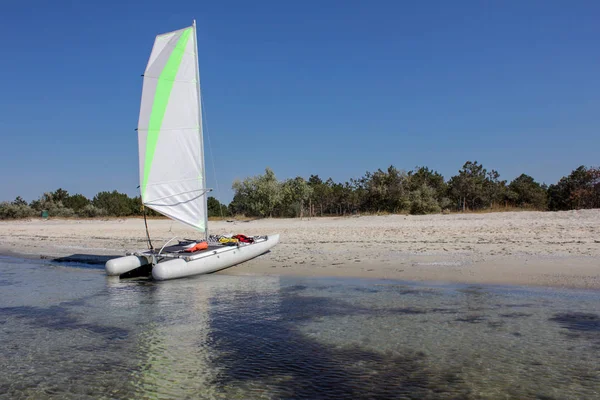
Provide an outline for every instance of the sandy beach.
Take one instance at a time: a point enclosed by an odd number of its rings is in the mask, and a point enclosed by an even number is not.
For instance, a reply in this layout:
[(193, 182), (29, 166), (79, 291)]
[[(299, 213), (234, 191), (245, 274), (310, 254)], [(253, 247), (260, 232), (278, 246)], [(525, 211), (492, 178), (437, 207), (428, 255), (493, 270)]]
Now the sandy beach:
[[(209, 226), (212, 234), (240, 233), (248, 235), (281, 233), (280, 244), (263, 256), (220, 272), (224, 274), (249, 275), (337, 276), (447, 282), (506, 284), (585, 288), (600, 288), (600, 209), (563, 212), (519, 212), (410, 216), (401, 215), (334, 217), (303, 219), (268, 219), (243, 222), (211, 221)], [(79, 220), (61, 219), (14, 221), (0, 221), (0, 253), (35, 258), (51, 258), (78, 255), (121, 256), (126, 252), (146, 248), (143, 219), (129, 219)], [(175, 236), (183, 238), (194, 237), (194, 232), (181, 224), (164, 219), (149, 220), (150, 232), (156, 247)]]

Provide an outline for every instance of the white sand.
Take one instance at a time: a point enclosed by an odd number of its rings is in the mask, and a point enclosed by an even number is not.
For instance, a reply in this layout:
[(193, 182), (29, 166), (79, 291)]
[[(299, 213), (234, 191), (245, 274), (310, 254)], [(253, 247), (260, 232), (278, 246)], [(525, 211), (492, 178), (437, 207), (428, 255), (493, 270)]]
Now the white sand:
[[(514, 284), (594, 288), (600, 288), (600, 209), (556, 213), (528, 212), (410, 216), (400, 215), (301, 219), (270, 219), (229, 223), (224, 221), (210, 222), (211, 233), (240, 233), (248, 235), (281, 233), (281, 242), (270, 253), (219, 273), (256, 275), (267, 274), (315, 276), (340, 276), (479, 283)], [(74, 254), (123, 255), (126, 251), (145, 249), (145, 233), (143, 219), (40, 220), (0, 222), (0, 252), (21, 254), (29, 256), (66, 256)], [(194, 232), (177, 223), (162, 219), (149, 220), (150, 231), (156, 247), (174, 236), (195, 237)]]

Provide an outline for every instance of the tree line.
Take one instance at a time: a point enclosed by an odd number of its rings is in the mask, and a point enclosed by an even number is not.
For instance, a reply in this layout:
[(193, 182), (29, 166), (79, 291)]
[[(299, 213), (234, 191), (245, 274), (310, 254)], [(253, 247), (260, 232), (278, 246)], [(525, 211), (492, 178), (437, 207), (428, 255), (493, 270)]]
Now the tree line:
[[(209, 197), (207, 205), (209, 217), (227, 217), (233, 215), (243, 215), (249, 217), (291, 217), (344, 215), (360, 213), (399, 213), (422, 214), (456, 211), (501, 210), (511, 208), (554, 211), (593, 208), (600, 208), (600, 168), (580, 166), (551, 186), (536, 182), (530, 175), (522, 174), (510, 182), (500, 179), (500, 174), (494, 170), (488, 170), (476, 161), (467, 161), (456, 175), (447, 180), (439, 173), (426, 167), (419, 167), (407, 172), (392, 167), (367, 173), (362, 177), (344, 182), (335, 182), (330, 178), (324, 181), (317, 175), (312, 175), (307, 179), (299, 177), (279, 181), (272, 169), (266, 168), (265, 173), (233, 182), (234, 197), (229, 205), (222, 204), (215, 197)], [(116, 217), (141, 216), (144, 212), (140, 197), (131, 197), (115, 190), (98, 192), (91, 200), (80, 194), (70, 194), (60, 187), (57, 191), (44, 193), (40, 198), (29, 203), (18, 196), (13, 202), (0, 202), (0, 219), (15, 219), (39, 216), (44, 212), (53, 217), (96, 217), (109, 216)], [(145, 208), (146, 215), (153, 217), (161, 216), (153, 210)]]
[(497, 210), (517, 208), (544, 211), (549, 210), (554, 211), (587, 208), (600, 208), (600, 169), (581, 166), (552, 185), (541, 184), (529, 175), (522, 174), (510, 182), (500, 179), (500, 174), (495, 170), (488, 170), (478, 162), (467, 161), (456, 175), (447, 180), (439, 173), (426, 167), (419, 167), (407, 172), (399, 170), (393, 166), (383, 170), (368, 172), (362, 177), (344, 182), (335, 182), (330, 178), (324, 181), (317, 175), (312, 175), (307, 179), (299, 177), (279, 181), (271, 169), (267, 168), (264, 174), (235, 181), (232, 186), (235, 194), (228, 208), (229, 214), (262, 217), (291, 217), (341, 215), (360, 213), (402, 213), (419, 214), (438, 213), (444, 211), (462, 211)]
[[(65, 190), (60, 188), (53, 192), (46, 192), (40, 198), (29, 203), (18, 195), (14, 201), (0, 203), (0, 219), (16, 219), (40, 216), (44, 213), (51, 217), (121, 217), (142, 216), (145, 212), (148, 217), (162, 217), (162, 215), (151, 209), (143, 207), (140, 196), (130, 197), (126, 194), (115, 190), (111, 192), (105, 191), (100, 192), (90, 199), (81, 194), (70, 194)], [(226, 206), (220, 203), (213, 197), (208, 197), (208, 205), (209, 217), (229, 214)]]

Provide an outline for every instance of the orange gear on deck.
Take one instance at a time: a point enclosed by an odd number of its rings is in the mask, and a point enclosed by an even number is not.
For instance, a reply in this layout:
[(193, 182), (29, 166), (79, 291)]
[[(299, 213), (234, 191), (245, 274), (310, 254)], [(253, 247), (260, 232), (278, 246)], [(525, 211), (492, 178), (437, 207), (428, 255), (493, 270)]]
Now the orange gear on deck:
[(208, 247), (208, 243), (204, 241), (199, 243), (198, 243), (194, 246), (188, 249), (183, 250), (186, 252), (194, 252), (207, 249)]

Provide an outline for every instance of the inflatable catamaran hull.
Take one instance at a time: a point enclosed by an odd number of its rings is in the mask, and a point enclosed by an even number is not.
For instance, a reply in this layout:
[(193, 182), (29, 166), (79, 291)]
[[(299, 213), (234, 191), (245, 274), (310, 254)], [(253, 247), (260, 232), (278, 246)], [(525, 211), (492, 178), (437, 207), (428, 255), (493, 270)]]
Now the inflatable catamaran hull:
[(215, 272), (254, 258), (266, 252), (278, 243), (279, 239), (279, 235), (270, 235), (264, 240), (243, 246), (226, 246), (217, 250), (208, 250), (204, 252), (210, 254), (199, 254), (197, 258), (189, 261), (179, 258), (161, 262), (154, 266), (152, 270), (152, 275), (155, 280), (165, 280)]
[(152, 263), (152, 256), (145, 256), (127, 255), (129, 256), (120, 257), (113, 259), (107, 261), (105, 265), (105, 269), (108, 276), (119, 276), (143, 266), (147, 265)]
[[(152, 277), (156, 280), (168, 280), (215, 272), (242, 263), (267, 252), (279, 242), (279, 234), (267, 236), (252, 243), (238, 246), (222, 246), (216, 249), (209, 249), (192, 255), (168, 254), (157, 256), (150, 252), (138, 253), (110, 260), (106, 264), (106, 275), (119, 276), (145, 265), (152, 264)], [(158, 262), (153, 261), (158, 258)]]

